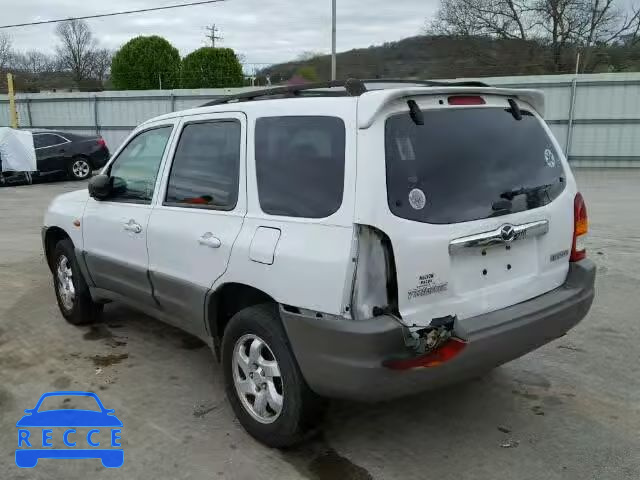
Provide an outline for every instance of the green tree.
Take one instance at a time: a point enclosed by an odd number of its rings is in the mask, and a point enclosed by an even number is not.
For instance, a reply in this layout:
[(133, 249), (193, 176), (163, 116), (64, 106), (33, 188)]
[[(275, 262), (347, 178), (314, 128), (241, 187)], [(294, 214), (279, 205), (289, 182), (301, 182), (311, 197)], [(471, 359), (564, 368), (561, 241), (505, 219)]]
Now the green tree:
[(318, 82), (318, 77), (317, 72), (315, 66), (309, 65), (300, 67), (295, 74), (310, 82)]
[(121, 90), (165, 89), (178, 88), (180, 79), (180, 56), (178, 50), (165, 39), (158, 36), (138, 36), (129, 41), (119, 49), (113, 57), (111, 68), (111, 78), (114, 88)]
[(241, 64), (233, 50), (228, 48), (203, 47), (192, 52), (183, 59), (181, 71), (183, 88), (205, 88), (238, 87), (243, 85), (244, 78)]

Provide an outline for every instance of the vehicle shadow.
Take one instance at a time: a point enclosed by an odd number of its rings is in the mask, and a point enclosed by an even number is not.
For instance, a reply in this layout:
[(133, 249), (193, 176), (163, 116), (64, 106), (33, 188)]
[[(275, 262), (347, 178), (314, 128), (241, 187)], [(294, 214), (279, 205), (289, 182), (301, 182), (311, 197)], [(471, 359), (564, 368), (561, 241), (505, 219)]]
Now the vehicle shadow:
[[(544, 411), (560, 404), (561, 400), (555, 399), (547, 379), (518, 364), (515, 368), (511, 364), (494, 370), (479, 378), (445, 388), (377, 404), (367, 404), (335, 400), (330, 402), (326, 417), (315, 435), (302, 445), (275, 453), (305, 477), (320, 480), (337, 478), (354, 480), (376, 478), (420, 478), (425, 474), (424, 465), (446, 463), (455, 468), (460, 456), (481, 458), (503, 453), (522, 444), (535, 444), (538, 440), (536, 429), (529, 428), (532, 422), (544, 420)], [(211, 354), (204, 343), (189, 334), (118, 304), (108, 304), (101, 323), (87, 328), (85, 339), (103, 339), (108, 342), (125, 329), (130, 340), (138, 339), (142, 348), (154, 350), (170, 357), (181, 350), (204, 350), (196, 357), (190, 357), (189, 363), (201, 362)], [(210, 364), (185, 367), (184, 362), (179, 368), (210, 369), (213, 363), (213, 375), (199, 381), (209, 382), (215, 396), (229, 414), (219, 418), (225, 428), (233, 429), (234, 421), (224, 395), (221, 369), (212, 358)], [(190, 396), (190, 387), (188, 381), (183, 385), (182, 395)], [(245, 432), (240, 432), (256, 449), (266, 448), (250, 440)]]
[(206, 343), (194, 336), (180, 329), (117, 303), (110, 303), (106, 305), (100, 322), (90, 328), (83, 338), (87, 339), (102, 338), (106, 339), (113, 338), (119, 329), (126, 326), (130, 334), (136, 334), (148, 341), (150, 338), (163, 344), (163, 348), (171, 347), (188, 350), (194, 350), (207, 347)]
[[(522, 392), (527, 392), (527, 386), (515, 380), (510, 374), (498, 369), (478, 378), (445, 388), (377, 404), (366, 404), (347, 401), (332, 401), (321, 430), (305, 444), (283, 452), (283, 457), (305, 475), (314, 479), (346, 478), (351, 479), (392, 478), (423, 478), (428, 465), (441, 465), (448, 462), (459, 472), (455, 459), (462, 455), (472, 459), (474, 455), (494, 455), (504, 449), (515, 448), (522, 442), (533, 441), (521, 432), (514, 432), (515, 426), (535, 418), (528, 408), (522, 406)], [(337, 452), (346, 452), (346, 457)]]

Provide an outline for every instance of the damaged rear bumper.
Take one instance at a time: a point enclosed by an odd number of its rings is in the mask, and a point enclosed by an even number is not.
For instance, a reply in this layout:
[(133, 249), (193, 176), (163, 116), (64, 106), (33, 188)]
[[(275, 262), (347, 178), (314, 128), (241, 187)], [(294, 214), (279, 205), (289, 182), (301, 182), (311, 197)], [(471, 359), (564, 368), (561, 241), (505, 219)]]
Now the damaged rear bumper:
[(454, 334), (467, 342), (466, 348), (455, 358), (439, 366), (405, 371), (394, 371), (383, 366), (384, 361), (394, 357), (416, 355), (407, 345), (408, 330), (391, 317), (383, 316), (362, 322), (312, 317), (281, 310), (283, 322), (302, 373), (312, 390), (323, 396), (368, 401), (380, 401), (442, 386), (470, 378), (523, 355), (563, 335), (587, 314), (594, 297), (595, 266), (589, 259), (571, 264), (566, 282), (560, 287), (533, 299), (493, 312), (456, 322)]

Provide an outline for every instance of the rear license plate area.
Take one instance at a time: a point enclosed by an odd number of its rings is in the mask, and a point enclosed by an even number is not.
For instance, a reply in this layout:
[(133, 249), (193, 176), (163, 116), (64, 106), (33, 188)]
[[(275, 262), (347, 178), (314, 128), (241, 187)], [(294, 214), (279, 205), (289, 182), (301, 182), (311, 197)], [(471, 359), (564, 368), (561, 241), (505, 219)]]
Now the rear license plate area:
[(487, 247), (468, 247), (456, 252), (451, 258), (452, 269), (451, 274), (451, 282), (453, 291), (460, 294), (493, 286), (527, 276), (534, 275), (537, 271), (537, 243), (536, 238), (526, 238), (511, 243), (494, 245)]

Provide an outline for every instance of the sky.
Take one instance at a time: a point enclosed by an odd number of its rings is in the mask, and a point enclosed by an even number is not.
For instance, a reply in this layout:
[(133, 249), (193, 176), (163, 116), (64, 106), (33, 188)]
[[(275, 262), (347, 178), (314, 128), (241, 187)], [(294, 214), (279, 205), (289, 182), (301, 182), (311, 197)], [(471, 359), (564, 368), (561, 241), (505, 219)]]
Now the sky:
[[(225, 38), (216, 45), (232, 48), (243, 56), (247, 64), (272, 64), (294, 59), (305, 51), (331, 53), (331, 0), (227, 0), (220, 3), (89, 20), (89, 24), (100, 46), (115, 50), (134, 36), (155, 34), (165, 37), (184, 55), (195, 49), (207, 44), (205, 27), (214, 23), (220, 28), (220, 35)], [(420, 33), (426, 19), (433, 17), (440, 0), (337, 0), (337, 50), (341, 51), (384, 43)], [(2, 25), (111, 12), (185, 3), (190, 0), (82, 0), (22, 0), (11, 4), (11, 9), (3, 9), (0, 21)], [(33, 49), (53, 52), (57, 41), (54, 34), (55, 24), (12, 28), (5, 30), (13, 39), (14, 48), (21, 51)]]

